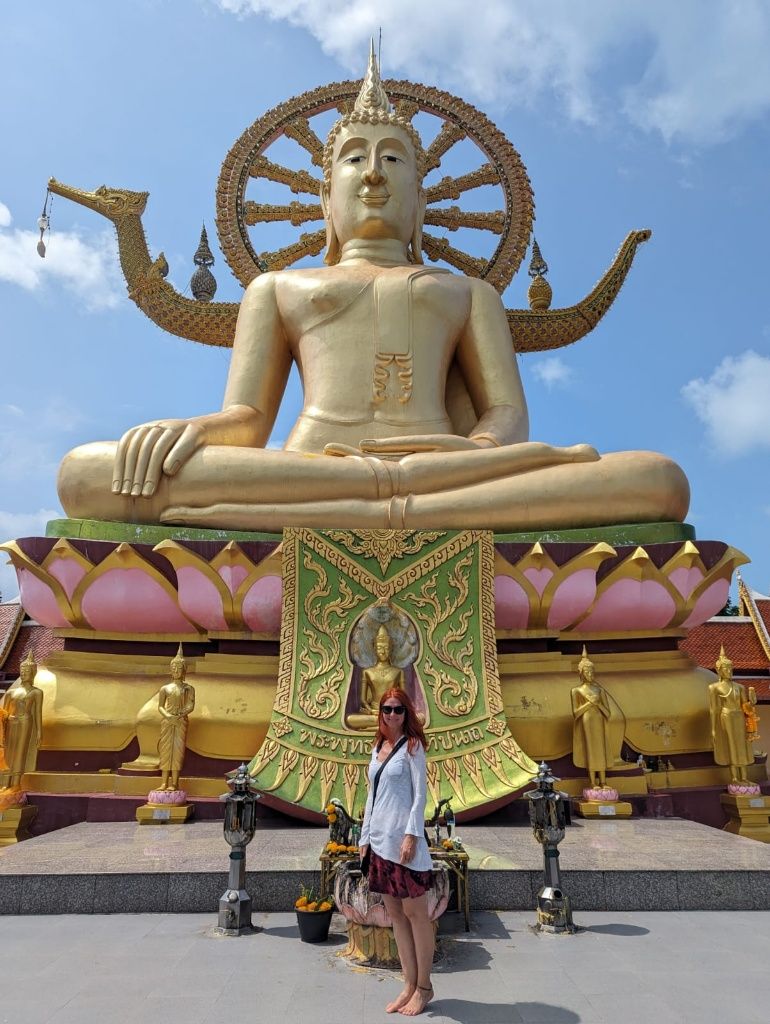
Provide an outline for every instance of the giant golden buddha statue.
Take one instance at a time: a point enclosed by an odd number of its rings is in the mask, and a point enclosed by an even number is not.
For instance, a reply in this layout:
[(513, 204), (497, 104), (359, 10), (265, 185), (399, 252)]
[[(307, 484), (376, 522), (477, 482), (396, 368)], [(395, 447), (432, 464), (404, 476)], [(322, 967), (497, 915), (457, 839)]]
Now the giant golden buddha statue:
[[(600, 455), (589, 445), (559, 448), (528, 440), (528, 415), (505, 311), (496, 289), (482, 280), (422, 265), (420, 240), (425, 209), (425, 153), (411, 121), (390, 109), (373, 54), (355, 107), (334, 124), (324, 150), (321, 201), (326, 228), (326, 267), (259, 274), (248, 286), (241, 304), (222, 412), (185, 419), (158, 420), (129, 429), (119, 441), (82, 446), (65, 456), (59, 475), (59, 495), (68, 516), (140, 523), (188, 524), (207, 527), (277, 531), (287, 525), (382, 528), (481, 527), (502, 531), (682, 520), (687, 512), (690, 488), (678, 465), (650, 451)], [(283, 450), (266, 449), (292, 363), (297, 362), (304, 387), (304, 405)], [(447, 388), (457, 368), (466, 400), (461, 415)]]

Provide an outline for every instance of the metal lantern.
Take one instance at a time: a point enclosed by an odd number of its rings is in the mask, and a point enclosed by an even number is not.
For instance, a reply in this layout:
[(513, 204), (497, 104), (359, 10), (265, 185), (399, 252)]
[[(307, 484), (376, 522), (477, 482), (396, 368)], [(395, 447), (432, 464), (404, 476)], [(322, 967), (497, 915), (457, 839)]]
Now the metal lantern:
[(241, 764), (235, 775), (227, 780), (230, 790), (219, 798), (225, 802), (224, 838), (231, 847), (228, 886), (219, 903), (218, 929), (221, 934), (237, 936), (250, 933), (254, 930), (251, 923), (252, 900), (245, 888), (245, 848), (253, 838), (256, 826), (256, 808), (259, 797), (245, 764)]
[(542, 845), (544, 858), (544, 884), (537, 895), (537, 908), (538, 928), (545, 931), (557, 933), (574, 933), (576, 929), (573, 922), (569, 898), (564, 894), (560, 878), (558, 844), (564, 839), (566, 826), (570, 823), (569, 800), (568, 795), (554, 790), (554, 783), (558, 782), (545, 762), (541, 762), (536, 778), (537, 788), (526, 793), (529, 800), (529, 815), (536, 840)]

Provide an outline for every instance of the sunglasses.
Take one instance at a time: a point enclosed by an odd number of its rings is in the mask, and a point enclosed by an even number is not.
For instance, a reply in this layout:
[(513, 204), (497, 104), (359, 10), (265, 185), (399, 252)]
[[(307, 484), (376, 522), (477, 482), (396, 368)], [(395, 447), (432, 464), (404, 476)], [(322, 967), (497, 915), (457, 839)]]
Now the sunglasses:
[(382, 714), (388, 716), (393, 713), (399, 716), (404, 714), (406, 709), (404, 705), (397, 705), (393, 706), (385, 705), (380, 708)]

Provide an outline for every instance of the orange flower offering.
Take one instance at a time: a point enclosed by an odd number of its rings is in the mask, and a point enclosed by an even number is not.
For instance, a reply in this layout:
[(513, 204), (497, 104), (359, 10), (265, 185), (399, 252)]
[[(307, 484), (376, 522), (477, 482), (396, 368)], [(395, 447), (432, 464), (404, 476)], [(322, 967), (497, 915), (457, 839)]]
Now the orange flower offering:
[(316, 898), (314, 892), (313, 888), (308, 888), (303, 886), (300, 897), (295, 902), (295, 907), (297, 911), (313, 913), (318, 912), (327, 912), (333, 909), (333, 903), (329, 897), (320, 898)]

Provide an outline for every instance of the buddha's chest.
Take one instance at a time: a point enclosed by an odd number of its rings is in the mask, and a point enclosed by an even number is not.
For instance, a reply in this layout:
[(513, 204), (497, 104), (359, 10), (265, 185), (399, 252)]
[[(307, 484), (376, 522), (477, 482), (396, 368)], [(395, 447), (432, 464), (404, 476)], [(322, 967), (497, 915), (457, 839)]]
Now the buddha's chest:
[(468, 317), (470, 306), (469, 291), (464, 281), (450, 274), (385, 272), (380, 276), (366, 280), (327, 279), (319, 281), (314, 288), (304, 288), (294, 301), (288, 323), (290, 339), (303, 362), (317, 358), (371, 363), (379, 356), (410, 357), (417, 360), (440, 361), (443, 354), (452, 350)]

